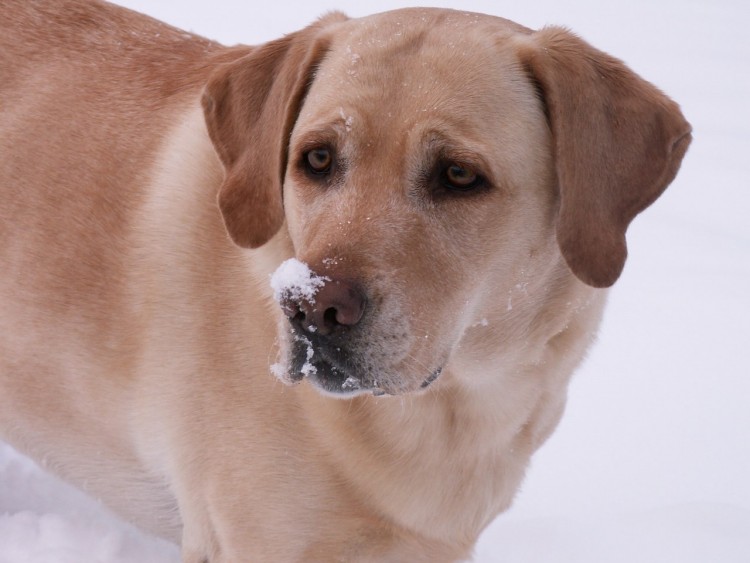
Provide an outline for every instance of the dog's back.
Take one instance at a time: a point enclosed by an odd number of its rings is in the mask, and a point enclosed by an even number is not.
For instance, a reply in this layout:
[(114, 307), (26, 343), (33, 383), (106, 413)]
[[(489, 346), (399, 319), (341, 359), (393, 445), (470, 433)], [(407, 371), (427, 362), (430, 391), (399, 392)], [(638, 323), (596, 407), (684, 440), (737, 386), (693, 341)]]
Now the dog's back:
[[(56, 471), (78, 482), (87, 478), (87, 474), (110, 474), (116, 482), (121, 475), (122, 496), (140, 495), (133, 503), (161, 502), (154, 489), (142, 489), (150, 477), (140, 474), (121, 438), (131, 421), (123, 420), (124, 409), (114, 407), (132, 398), (133, 351), (141, 337), (126, 289), (133, 278), (143, 274), (132, 267), (134, 247), (132, 224), (143, 210), (156, 153), (173, 128), (176, 116), (195, 104), (219, 46), (116, 6), (77, 0), (52, 2), (24, 0), (4, 2), (0, 12), (0, 436), (38, 458), (48, 460)], [(76, 450), (76, 459), (87, 459), (91, 469), (69, 467), (65, 455), (53, 455), (49, 444), (57, 444), (55, 453)], [(66, 427), (65, 443), (53, 435), (55, 428)], [(44, 416), (44, 422), (25, 424), (29, 416)], [(98, 491), (98, 483), (89, 483), (94, 492)]]
[[(67, 321), (69, 331), (87, 331), (77, 336), (88, 347), (117, 348), (124, 343), (111, 341), (107, 328), (119, 322), (111, 307), (117, 303), (126, 274), (123, 266), (129, 221), (141, 203), (152, 157), (174, 122), (174, 115), (197, 96), (206, 71), (200, 64), (214, 45), (129, 11), (107, 5), (75, 1), (65, 2), (4, 2), (0, 23), (0, 199), (0, 253), (4, 271), (0, 285), (3, 307), (0, 324), (12, 317), (14, 330), (3, 329), (4, 336), (19, 332), (19, 321), (34, 324), (32, 334), (41, 334), (50, 315)], [(34, 347), (51, 347), (63, 336), (51, 328), (44, 340), (14, 343), (14, 350), (26, 349), (32, 359)]]
[[(0, 323), (11, 316), (18, 328), (16, 311), (23, 307), (25, 317), (38, 306), (42, 295), (48, 298), (43, 310), (69, 319), (70, 329), (97, 326), (96, 332), (78, 335), (89, 345), (113, 346), (105, 327), (118, 321), (111, 311), (127, 273), (124, 267), (130, 222), (143, 200), (155, 155), (181, 113), (196, 102), (219, 49), (218, 45), (116, 6), (75, 0), (58, 2), (4, 1), (0, 22), (0, 205), (0, 251), (4, 272), (0, 287), (4, 308)], [(44, 346), (52, 346), (57, 336), (50, 334)], [(34, 296), (34, 302), (25, 302), (24, 295)], [(29, 318), (28, 322), (45, 323)]]
[[(45, 307), (65, 310), (75, 307), (71, 315), (99, 314), (97, 296), (110, 302), (108, 294), (116, 289), (123, 232), (132, 209), (139, 205), (148, 163), (174, 121), (174, 114), (196, 97), (207, 72), (206, 58), (215, 45), (126, 10), (109, 5), (74, 0), (69, 2), (5, 1), (0, 22), (0, 170), (2, 206), (0, 211), (3, 263), (18, 275), (17, 286), (35, 284), (34, 293), (55, 296)], [(34, 263), (34, 278), (24, 279), (24, 264)], [(79, 245), (86, 240), (86, 254), (81, 255)], [(79, 310), (87, 302), (92, 310)]]

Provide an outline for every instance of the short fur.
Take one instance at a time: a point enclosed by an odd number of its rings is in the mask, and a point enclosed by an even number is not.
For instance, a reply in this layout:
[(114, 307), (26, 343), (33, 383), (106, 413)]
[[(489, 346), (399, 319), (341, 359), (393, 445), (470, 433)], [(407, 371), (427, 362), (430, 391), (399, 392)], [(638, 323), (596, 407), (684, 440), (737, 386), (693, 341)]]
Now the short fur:
[[(625, 260), (625, 230), (634, 216), (657, 198), (675, 175), (690, 140), (690, 128), (676, 104), (615, 60), (562, 29), (529, 30), (501, 18), (443, 10), (407, 9), (353, 21), (335, 13), (298, 32), (262, 46), (228, 48), (96, 0), (6, 0), (0, 17), (0, 436), (147, 529), (182, 543), (183, 561), (455, 561), (468, 557), (479, 534), (512, 500), (531, 455), (551, 433), (563, 412), (567, 382), (595, 336), (608, 287), (619, 277)], [(295, 306), (276, 304), (267, 279), (283, 260), (294, 256), (356, 297), (358, 315), (334, 318), (331, 335), (308, 335), (320, 373), (295, 386), (284, 385), (271, 375), (269, 365), (291, 366), (280, 378), (294, 383), (301, 336)], [(445, 184), (444, 172), (451, 163), (482, 176), (481, 186), (464, 194)], [(306, 167), (306, 152), (321, 146), (335, 155), (331, 169), (317, 176)], [(361, 392), (334, 398), (337, 369), (344, 369), (361, 384)]]

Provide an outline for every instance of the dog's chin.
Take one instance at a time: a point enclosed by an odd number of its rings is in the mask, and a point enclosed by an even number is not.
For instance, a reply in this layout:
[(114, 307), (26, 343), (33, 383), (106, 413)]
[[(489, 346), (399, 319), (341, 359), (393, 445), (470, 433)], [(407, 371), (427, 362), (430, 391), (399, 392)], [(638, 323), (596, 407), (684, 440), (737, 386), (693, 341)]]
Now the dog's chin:
[(314, 370), (306, 376), (309, 382), (324, 394), (338, 398), (350, 398), (361, 395), (370, 394), (377, 396), (390, 394), (373, 382), (367, 382), (353, 376), (349, 375), (328, 363), (324, 362), (319, 362), (314, 365)]
[(402, 395), (424, 391), (439, 378), (443, 368), (438, 368), (423, 379), (410, 382), (400, 377), (380, 377), (369, 375), (360, 375), (372, 373), (372, 369), (365, 369), (338, 353), (336, 358), (331, 358), (306, 336), (294, 335), (289, 370), (284, 379), (293, 383), (297, 383), (305, 379), (322, 393), (329, 396), (346, 399), (362, 395), (384, 396), (389, 395)]

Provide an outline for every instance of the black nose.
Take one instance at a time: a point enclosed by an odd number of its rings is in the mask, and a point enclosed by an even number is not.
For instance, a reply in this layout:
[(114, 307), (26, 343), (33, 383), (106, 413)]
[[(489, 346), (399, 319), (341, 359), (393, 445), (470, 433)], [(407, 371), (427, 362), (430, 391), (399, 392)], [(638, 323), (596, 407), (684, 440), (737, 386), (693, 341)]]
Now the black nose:
[(364, 313), (366, 302), (365, 294), (359, 286), (351, 282), (343, 280), (326, 280), (311, 300), (303, 299), (299, 301), (289, 298), (284, 298), (281, 304), (284, 311), (292, 323), (306, 331), (326, 335), (345, 330), (359, 323)]

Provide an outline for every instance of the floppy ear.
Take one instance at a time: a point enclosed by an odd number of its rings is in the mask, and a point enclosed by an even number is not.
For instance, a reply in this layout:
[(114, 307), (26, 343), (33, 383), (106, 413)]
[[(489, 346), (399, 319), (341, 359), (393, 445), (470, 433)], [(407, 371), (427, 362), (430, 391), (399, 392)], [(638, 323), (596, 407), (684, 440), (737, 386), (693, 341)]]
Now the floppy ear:
[(228, 234), (238, 246), (253, 248), (264, 245), (280, 228), (283, 222), (282, 183), (287, 161), (287, 147), (291, 131), (317, 67), (327, 51), (330, 42), (320, 33), (328, 24), (347, 18), (335, 12), (307, 28), (256, 48), (243, 57), (218, 67), (210, 77), (203, 94), (202, 103), (209, 135), (225, 168), (225, 178), (218, 194), (218, 202)]
[(654, 201), (674, 178), (691, 139), (691, 128), (682, 115), (678, 106), (655, 87), (632, 72), (621, 62), (592, 47), (565, 29), (551, 27), (531, 34), (521, 49), (521, 58), (541, 90), (552, 133), (560, 202), (557, 230), (558, 244), (569, 267), (580, 280), (594, 287), (609, 287), (619, 278), (627, 255), (625, 232), (632, 219)]

